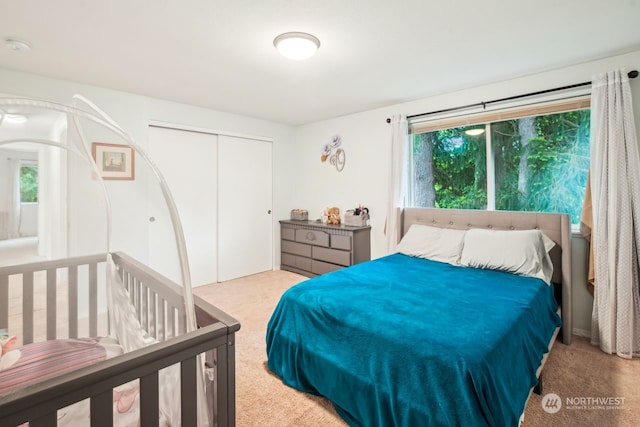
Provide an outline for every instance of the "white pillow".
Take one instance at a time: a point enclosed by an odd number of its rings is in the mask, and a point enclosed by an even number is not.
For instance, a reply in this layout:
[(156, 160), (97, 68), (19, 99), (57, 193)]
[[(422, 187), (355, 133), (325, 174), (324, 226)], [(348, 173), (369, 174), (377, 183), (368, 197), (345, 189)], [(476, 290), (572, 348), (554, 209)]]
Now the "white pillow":
[(553, 271), (553, 266), (548, 252), (555, 246), (555, 242), (538, 230), (518, 230), (510, 231), (479, 229), (471, 229), (466, 232), (460, 263), (465, 266), (506, 271), (521, 275), (540, 278), (550, 285)]
[(466, 231), (413, 224), (401, 240), (397, 247), (397, 251), (406, 255), (414, 256), (452, 264), (459, 264), (460, 255)]

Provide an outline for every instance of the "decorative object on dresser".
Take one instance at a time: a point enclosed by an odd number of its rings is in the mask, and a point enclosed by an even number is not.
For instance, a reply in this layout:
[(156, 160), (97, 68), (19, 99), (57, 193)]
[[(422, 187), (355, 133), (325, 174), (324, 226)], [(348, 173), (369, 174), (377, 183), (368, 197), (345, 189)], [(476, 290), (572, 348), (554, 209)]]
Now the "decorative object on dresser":
[(347, 210), (345, 213), (345, 222), (344, 220), (345, 225), (358, 226), (366, 226), (369, 219), (369, 209), (360, 205), (356, 208), (351, 210)]
[(339, 225), (341, 221), (340, 218), (340, 209), (337, 207), (332, 207), (327, 209), (328, 218), (327, 219), (327, 224), (334, 225)]
[(363, 226), (359, 227), (344, 225), (330, 225), (312, 221), (307, 222), (287, 220), (281, 220), (281, 269), (311, 277), (370, 260), (370, 226)]
[(304, 209), (292, 209), (291, 211), (290, 220), (307, 221), (308, 219), (308, 211)]

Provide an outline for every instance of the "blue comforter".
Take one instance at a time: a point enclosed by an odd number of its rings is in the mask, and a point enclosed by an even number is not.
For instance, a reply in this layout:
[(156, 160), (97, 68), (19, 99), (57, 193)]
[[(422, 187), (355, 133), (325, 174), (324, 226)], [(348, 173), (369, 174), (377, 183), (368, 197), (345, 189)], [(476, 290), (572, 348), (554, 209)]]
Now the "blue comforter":
[(525, 406), (529, 391), (537, 382), (536, 373), (556, 327), (561, 325), (552, 288), (539, 279), (523, 277), (501, 272), (461, 267), (398, 254), (394, 254), (305, 281), (287, 290), (281, 298), (269, 322), (266, 337), (269, 370), (280, 376), (284, 383), (299, 390), (327, 397), (334, 405), (338, 413), (352, 426), (516, 426)]

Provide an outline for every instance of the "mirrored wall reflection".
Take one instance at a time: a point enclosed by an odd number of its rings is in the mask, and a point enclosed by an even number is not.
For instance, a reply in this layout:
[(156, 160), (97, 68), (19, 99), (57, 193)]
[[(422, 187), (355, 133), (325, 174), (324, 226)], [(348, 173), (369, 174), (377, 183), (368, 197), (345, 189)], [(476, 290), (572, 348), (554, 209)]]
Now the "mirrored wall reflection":
[(22, 237), (37, 237), (38, 213), (38, 155), (37, 151), (18, 149), (0, 148), (0, 240), (14, 239)]
[(47, 152), (52, 151), (48, 147), (29, 141), (40, 140), (64, 141), (66, 133), (66, 114), (54, 112), (31, 106), (0, 107), (0, 265), (33, 261), (43, 258), (44, 253), (41, 244), (43, 240), (43, 224), (47, 223), (43, 210), (41, 185), (47, 185), (47, 170), (52, 169), (50, 163), (56, 161)]

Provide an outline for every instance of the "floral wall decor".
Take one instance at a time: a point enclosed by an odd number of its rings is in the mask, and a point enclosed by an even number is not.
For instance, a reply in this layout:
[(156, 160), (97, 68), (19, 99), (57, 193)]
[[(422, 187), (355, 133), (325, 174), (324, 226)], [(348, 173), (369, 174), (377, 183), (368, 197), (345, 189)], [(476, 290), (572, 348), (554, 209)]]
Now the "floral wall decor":
[(335, 166), (338, 171), (342, 171), (344, 167), (345, 163), (345, 153), (343, 149), (339, 148), (341, 144), (341, 137), (338, 135), (334, 135), (329, 143), (323, 145), (322, 150), (321, 157), (321, 161), (324, 162), (328, 159), (330, 164)]

